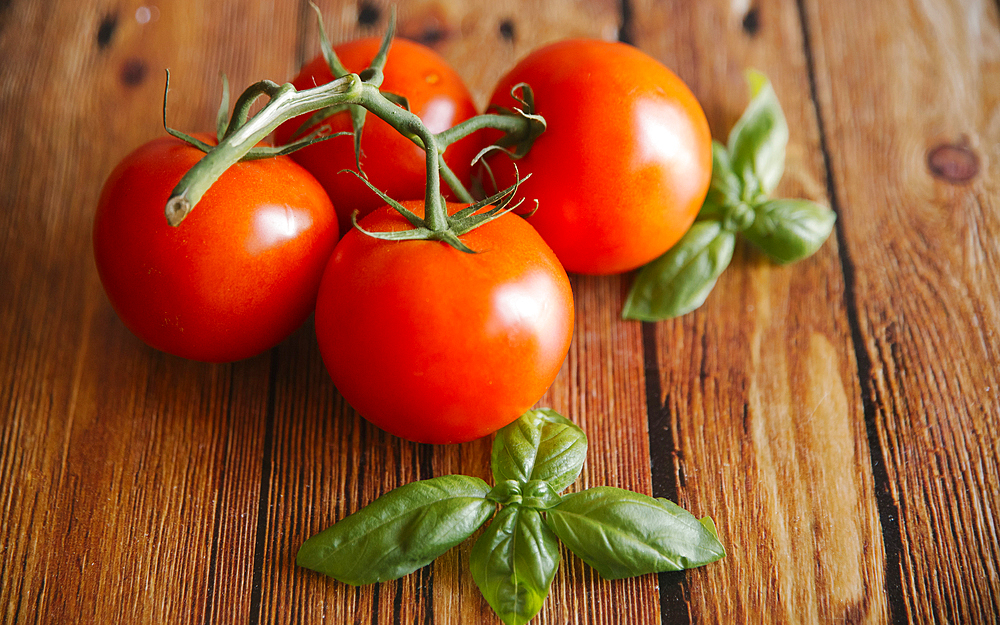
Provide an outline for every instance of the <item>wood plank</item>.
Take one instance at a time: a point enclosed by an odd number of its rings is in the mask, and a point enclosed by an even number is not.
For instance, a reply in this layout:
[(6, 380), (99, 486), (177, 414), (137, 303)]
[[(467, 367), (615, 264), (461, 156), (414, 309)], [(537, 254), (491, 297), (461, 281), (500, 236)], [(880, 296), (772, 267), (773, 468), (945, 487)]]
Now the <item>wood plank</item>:
[[(218, 71), (224, 69), (239, 83), (252, 74), (283, 71), (295, 48), (298, 11), (282, 16), (250, 2), (203, 8), (181, 2), (159, 3), (145, 24), (140, 2), (94, 3), (82, 14), (78, 3), (37, 4), (14, 0), (0, 7), (0, 51), (5, 67), (0, 84), (0, 141), (16, 148), (0, 150), (0, 278), (5, 298), (0, 311), (0, 405), (4, 407), (0, 428), (0, 506), (4, 520), (0, 525), (0, 613), (4, 622), (204, 622), (207, 610), (227, 621), (245, 619), (256, 524), (256, 508), (271, 359), (267, 356), (225, 367), (184, 362), (147, 349), (122, 327), (102, 294), (91, 259), (90, 224), (101, 184), (116, 162), (139, 143), (160, 134), (163, 67), (174, 69), (170, 123), (186, 129), (212, 127), (219, 90)], [(248, 48), (242, 43), (273, 25), (290, 36)], [(231, 30), (232, 17), (241, 15), (252, 30)]]
[[(896, 617), (917, 621), (996, 622), (1000, 607), (1000, 543), (993, 518), (1000, 502), (1000, 473), (996, 432), (1000, 423), (1000, 336), (1000, 287), (991, 269), (1000, 259), (1000, 245), (993, 235), (1000, 227), (1000, 168), (995, 157), (1000, 134), (996, 112), (1000, 103), (1000, 22), (996, 3), (955, 1), (930, 4), (896, 0), (863, 7), (852, 2), (835, 10), (819, 2), (804, 2), (815, 53), (817, 81), (842, 223), (850, 281), (848, 295), (856, 312), (856, 331), (866, 407), (886, 467), (883, 517), (891, 517), (887, 574)], [(873, 86), (866, 89), (847, 89), (848, 84)]]
[[(665, 622), (885, 622), (888, 616), (883, 586), (882, 541), (872, 481), (865, 426), (836, 241), (829, 241), (815, 257), (792, 267), (775, 267), (747, 245), (739, 246), (733, 262), (702, 309), (692, 315), (646, 327), (648, 357), (660, 370), (651, 422), (658, 489), (695, 513), (713, 515), (730, 553), (722, 563), (664, 579)], [(715, 136), (723, 141), (748, 100), (744, 71), (756, 67), (771, 78), (792, 129), (785, 176), (777, 194), (827, 202), (821, 139), (810, 91), (807, 55), (796, 2), (635, 3), (634, 37), (687, 80), (705, 107)]]

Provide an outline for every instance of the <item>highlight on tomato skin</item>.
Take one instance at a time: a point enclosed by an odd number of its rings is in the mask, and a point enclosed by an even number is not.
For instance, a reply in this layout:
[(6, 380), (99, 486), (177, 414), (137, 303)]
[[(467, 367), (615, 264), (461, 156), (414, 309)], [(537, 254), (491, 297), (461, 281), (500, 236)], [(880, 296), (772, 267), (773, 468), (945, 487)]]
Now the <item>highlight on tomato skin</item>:
[[(410, 441), (441, 444), (463, 442), (486, 436), (516, 419), (540, 399), (557, 375), (569, 349), (573, 327), (573, 300), (568, 277), (551, 250), (523, 218), (510, 213), (462, 235), (462, 241), (479, 253), (467, 254), (438, 241), (384, 241), (351, 229), (336, 247), (321, 283), (315, 318), (316, 332), (323, 360), (338, 391), (360, 414), (380, 428)], [(375, 231), (407, 230), (411, 224), (388, 207), (377, 210), (359, 222), (364, 229)], [(422, 202), (404, 202), (405, 207), (422, 216)], [(448, 204), (450, 214), (464, 206)]]
[[(95, 216), (93, 230), (94, 256), (100, 279), (113, 308), (129, 330), (151, 347), (180, 357), (207, 362), (229, 362), (251, 357), (280, 343), (312, 314), (322, 273), (339, 237), (336, 215), (331, 202), (314, 177), (286, 156), (238, 163), (225, 172), (178, 227), (168, 226), (163, 209), (180, 177), (205, 154), (174, 137), (159, 137), (139, 147), (121, 161), (104, 185)], [(203, 141), (215, 143), (209, 136), (198, 136)]]
[(570, 273), (611, 274), (632, 270), (656, 258), (676, 243), (692, 224), (709, 188), (712, 163), (710, 130), (704, 112), (689, 88), (660, 62), (628, 44), (574, 38), (552, 44), (530, 53), (499, 81), (491, 97), (491, 106), (510, 109), (520, 105), (510, 93), (517, 84), (528, 83), (534, 94), (535, 112), (546, 119), (546, 129), (515, 167), (507, 155), (495, 152), (486, 158), (497, 179), (498, 188), (509, 186), (517, 176), (532, 175), (518, 189), (533, 209), (537, 200), (537, 210), (529, 219)]
[[(477, 111), (471, 95), (458, 73), (436, 52), (418, 43), (398, 38), (393, 40), (383, 72), (384, 78), (379, 90), (406, 97), (410, 108), (433, 133), (438, 133), (476, 115)], [(362, 154), (361, 165), (370, 182), (396, 200), (410, 200), (423, 198), (425, 177), (425, 152), (383, 121), (370, 114), (366, 118), (361, 141)], [(348, 170), (357, 170), (353, 137), (347, 135), (329, 139), (293, 153), (292, 158), (309, 170), (325, 188), (337, 207), (342, 235), (351, 227), (351, 214), (356, 210), (363, 216), (383, 205), (384, 201)], [(458, 141), (444, 151), (444, 160), (466, 187), (470, 183), (472, 159), (485, 144), (485, 138), (479, 133)], [(334, 51), (347, 70), (357, 73), (367, 68), (376, 54), (381, 43), (378, 38), (362, 38), (335, 46)], [(292, 83), (299, 90), (330, 82), (333, 78), (324, 58), (320, 54), (304, 66)], [(304, 115), (284, 123), (275, 131), (276, 143), (285, 144), (310, 116)], [(325, 120), (312, 128), (329, 125), (331, 133), (350, 132), (352, 128), (349, 114), (345, 111)], [(441, 184), (445, 197), (451, 197), (449, 188)]]

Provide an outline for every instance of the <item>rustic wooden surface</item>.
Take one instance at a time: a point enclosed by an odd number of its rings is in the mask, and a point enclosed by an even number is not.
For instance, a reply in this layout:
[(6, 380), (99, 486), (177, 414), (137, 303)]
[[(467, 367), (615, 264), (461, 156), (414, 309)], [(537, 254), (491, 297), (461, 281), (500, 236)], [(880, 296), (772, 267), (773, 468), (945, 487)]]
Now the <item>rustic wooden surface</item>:
[[(573, 279), (579, 321), (567, 363), (543, 402), (579, 422), (592, 442), (581, 486), (608, 484), (669, 497), (699, 515), (712, 514), (730, 554), (723, 561), (694, 571), (606, 583), (574, 557), (565, 560), (538, 623), (996, 622), (1000, 604), (1000, 468), (1000, 279), (1000, 4), (983, 0), (843, 0), (413, 1), (399, 3), (400, 32), (434, 46), (454, 63), (482, 103), (504, 68), (541, 43), (572, 35), (626, 39), (662, 60), (688, 82), (703, 104), (716, 137), (724, 137), (746, 103), (743, 70), (755, 66), (771, 76), (792, 128), (787, 171), (779, 192), (829, 202), (839, 214), (835, 235), (814, 258), (792, 267), (775, 267), (744, 246), (703, 308), (678, 320), (654, 324), (624, 323), (617, 316), (631, 276)], [(191, 131), (212, 125), (223, 70), (237, 87), (264, 77), (283, 82), (319, 48), (309, 3), (138, 1), (2, 0), (0, 9), (0, 622), (16, 623), (495, 623), (467, 571), (468, 544), (403, 580), (355, 590), (293, 566), (294, 553), (303, 539), (398, 484), (454, 471), (487, 477), (489, 440), (442, 448), (405, 443), (365, 423), (341, 400), (322, 367), (310, 323), (268, 354), (229, 366), (192, 363), (149, 350), (123, 328), (103, 295), (92, 260), (90, 225), (100, 185), (120, 157), (159, 133), (163, 68), (172, 70), (171, 125)], [(387, 2), (319, 2), (334, 40), (381, 32), (388, 14)]]

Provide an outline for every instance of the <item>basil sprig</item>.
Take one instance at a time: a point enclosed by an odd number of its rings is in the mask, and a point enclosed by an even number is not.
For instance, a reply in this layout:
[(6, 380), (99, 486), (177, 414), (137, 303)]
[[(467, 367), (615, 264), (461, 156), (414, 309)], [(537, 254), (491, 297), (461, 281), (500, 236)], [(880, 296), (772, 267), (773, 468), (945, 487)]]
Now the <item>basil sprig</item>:
[(470, 572), (485, 599), (505, 624), (520, 625), (528, 622), (539, 612), (560, 564), (559, 540), (607, 580), (701, 566), (726, 555), (710, 517), (699, 520), (672, 502), (610, 487), (597, 487), (562, 496), (558, 494), (578, 479), (586, 457), (587, 437), (579, 427), (550, 409), (531, 410), (496, 434), (491, 461), (495, 485), (492, 490), (482, 479), (454, 474), (416, 482), (397, 488), (304, 542), (295, 562), (354, 586), (395, 579), (426, 565), (476, 532), (496, 512), (494, 519), (475, 542), (470, 554)]
[(752, 70), (748, 75), (752, 96), (751, 102), (730, 133), (727, 147), (713, 140), (713, 169), (709, 191), (695, 222), (682, 239), (663, 255), (639, 270), (622, 311), (622, 318), (655, 321), (680, 316), (701, 306), (732, 258), (738, 233), (778, 263), (791, 263), (812, 255), (831, 234), (836, 217), (831, 209), (807, 200), (770, 198), (783, 175), (789, 131), (784, 115), (771, 84), (763, 74)]

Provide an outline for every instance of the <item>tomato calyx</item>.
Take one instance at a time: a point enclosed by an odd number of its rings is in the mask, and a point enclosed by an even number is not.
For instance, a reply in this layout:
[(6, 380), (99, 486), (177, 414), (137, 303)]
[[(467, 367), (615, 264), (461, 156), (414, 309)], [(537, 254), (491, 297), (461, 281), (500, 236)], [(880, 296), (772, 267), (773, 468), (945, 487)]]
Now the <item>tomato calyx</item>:
[(422, 218), (371, 184), (356, 172), (345, 170), (358, 176), (366, 185), (409, 222), (414, 228), (407, 230), (386, 232), (366, 230), (357, 221), (357, 210), (352, 216), (353, 226), (365, 235), (382, 240), (395, 241), (406, 241), (423, 240), (443, 242), (460, 251), (471, 254), (478, 253), (463, 242), (460, 237), (474, 229), (501, 217), (519, 207), (523, 200), (514, 201), (518, 186), (528, 177), (516, 179), (513, 185), (487, 198), (477, 201), (450, 215), (445, 215), (443, 226), (434, 227), (429, 216), (431, 212), (429, 205), (425, 205), (425, 214), (429, 218)]
[(730, 232), (742, 232), (750, 228), (754, 223), (756, 216), (752, 205), (744, 201), (740, 201), (732, 204), (720, 205), (711, 204), (707, 202), (697, 216), (695, 221), (706, 221), (713, 220), (721, 222), (726, 230)]
[(546, 131), (546, 122), (544, 118), (536, 113), (533, 89), (526, 83), (522, 82), (515, 85), (510, 89), (510, 96), (521, 105), (510, 108), (502, 107), (493, 107), (501, 116), (523, 121), (497, 141), (491, 146), (483, 150), (476, 158), (479, 159), (491, 150), (498, 148), (502, 149), (508, 153), (510, 157), (516, 160), (526, 155), (536, 139)]

